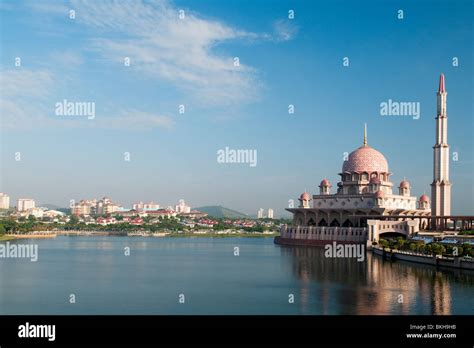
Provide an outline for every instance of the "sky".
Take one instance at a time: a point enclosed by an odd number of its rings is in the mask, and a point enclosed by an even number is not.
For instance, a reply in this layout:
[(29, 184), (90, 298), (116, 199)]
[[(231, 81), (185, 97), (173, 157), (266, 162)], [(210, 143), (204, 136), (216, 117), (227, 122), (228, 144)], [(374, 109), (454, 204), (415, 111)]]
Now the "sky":
[[(435, 141), (436, 93), (440, 72), (445, 74), (448, 97), (448, 139), (451, 149), (452, 214), (473, 214), (474, 201), (473, 122), (473, 1), (266, 1), (262, 0), (138, 1), (0, 1), (0, 52), (1, 172), (0, 191), (9, 194), (13, 206), (19, 197), (33, 197), (38, 204), (69, 205), (70, 200), (109, 197), (126, 208), (136, 201), (153, 201), (167, 207), (183, 199), (191, 206), (220, 205), (254, 215), (259, 208), (273, 208), (277, 217), (302, 192), (319, 193), (318, 183), (325, 177), (336, 187), (345, 154), (362, 145), (364, 123), (368, 123), (368, 144), (386, 155), (395, 189), (404, 177), (411, 182), (413, 195), (431, 194), (433, 148)], [(389, 101), (420, 103), (420, 116), (381, 116), (380, 104)], [(224, 148), (257, 151), (257, 163), (219, 163), (217, 153)], [(58, 114), (57, 104), (65, 101), (94, 104), (95, 114)], [(294, 105), (294, 113), (289, 113), (289, 105)]]

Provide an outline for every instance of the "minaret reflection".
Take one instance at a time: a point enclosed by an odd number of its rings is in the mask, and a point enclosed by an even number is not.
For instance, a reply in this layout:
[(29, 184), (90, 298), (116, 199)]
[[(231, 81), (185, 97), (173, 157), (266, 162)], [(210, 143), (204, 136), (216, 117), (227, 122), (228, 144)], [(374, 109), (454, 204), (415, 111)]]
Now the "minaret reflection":
[(355, 259), (339, 258), (326, 258), (322, 247), (281, 247), (282, 258), (285, 265), (300, 282), (299, 300), (301, 313), (362, 315), (377, 314), (424, 314), (447, 315), (452, 313), (451, 306), (452, 297), (449, 278), (460, 275), (455, 270), (437, 271), (435, 267), (400, 262), (392, 263), (375, 256), (368, 252), (365, 262), (359, 262)]

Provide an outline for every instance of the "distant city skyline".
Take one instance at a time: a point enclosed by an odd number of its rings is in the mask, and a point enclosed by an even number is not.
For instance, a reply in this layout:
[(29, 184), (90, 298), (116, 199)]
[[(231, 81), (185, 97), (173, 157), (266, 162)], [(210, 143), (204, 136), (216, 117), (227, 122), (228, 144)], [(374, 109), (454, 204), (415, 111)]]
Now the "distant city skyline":
[[(317, 193), (319, 183), (324, 177), (337, 184), (345, 155), (362, 145), (364, 123), (368, 123), (368, 143), (386, 156), (395, 186), (406, 177), (411, 182), (413, 195), (431, 194), (438, 74), (446, 75), (452, 193), (452, 215), (472, 214), (474, 205), (473, 112), (472, 2), (367, 2), (367, 6), (344, 2), (310, 3), (292, 0), (275, 2), (270, 8), (265, 1), (231, 3), (205, 0), (201, 1), (109, 2), (28, 2), (1, 2), (2, 31), (0, 112), (1, 116), (0, 191), (10, 195), (10, 206), (20, 198), (33, 198), (38, 203), (68, 207), (69, 201), (108, 196), (125, 207), (141, 201), (173, 207), (182, 198), (192, 207), (220, 205), (254, 216), (260, 207), (272, 207), (276, 216), (290, 216), (283, 210), (302, 192)], [(415, 103), (416, 111), (409, 117), (381, 113), (381, 107), (395, 102)], [(218, 159), (222, 149), (248, 150), (249, 163)], [(66, 102), (90, 104), (74, 104), (74, 116), (68, 115)], [(294, 19), (288, 19), (289, 10), (294, 10)], [(404, 19), (396, 17), (402, 8)]]

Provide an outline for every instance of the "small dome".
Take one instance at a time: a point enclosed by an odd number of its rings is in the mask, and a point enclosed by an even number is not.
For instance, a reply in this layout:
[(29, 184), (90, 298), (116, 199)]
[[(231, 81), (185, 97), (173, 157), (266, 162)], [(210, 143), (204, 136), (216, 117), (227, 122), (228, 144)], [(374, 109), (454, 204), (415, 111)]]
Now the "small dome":
[(409, 189), (410, 187), (410, 183), (406, 180), (404, 180), (400, 183), (399, 188), (404, 188)]
[(384, 192), (380, 190), (378, 190), (375, 194), (375, 198), (383, 198), (384, 196)]
[(304, 201), (308, 201), (310, 200), (310, 196), (309, 193), (305, 192), (300, 195), (300, 200)]
[(381, 183), (380, 179), (376, 177), (372, 177), (369, 182), (371, 184), (379, 184)]
[(429, 198), (426, 194), (422, 194), (424, 195), (420, 196), (419, 201), (422, 202), (429, 202)]
[(323, 179), (320, 184), (319, 187), (332, 187), (332, 186), (329, 181), (330, 180), (324, 179)]

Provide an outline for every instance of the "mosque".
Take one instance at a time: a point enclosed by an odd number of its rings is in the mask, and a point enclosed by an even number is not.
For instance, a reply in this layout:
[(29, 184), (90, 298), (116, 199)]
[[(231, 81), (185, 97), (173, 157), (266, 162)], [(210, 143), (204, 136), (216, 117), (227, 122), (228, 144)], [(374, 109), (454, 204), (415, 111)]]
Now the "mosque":
[[(367, 130), (365, 126), (362, 146), (353, 151), (343, 163), (339, 181), (334, 188), (329, 180), (323, 179), (319, 185), (319, 193), (311, 196), (307, 191), (299, 195), (299, 207), (285, 209), (293, 214), (293, 226), (283, 226), (279, 237), (274, 240), (278, 244), (325, 244), (329, 241), (337, 241), (343, 243), (364, 243), (378, 240), (378, 236), (383, 233), (396, 233), (410, 235), (426, 227), (427, 216), (450, 216), (451, 185), (449, 178), (449, 147), (447, 140), (446, 93), (444, 75), (441, 73), (437, 95), (436, 140), (434, 147), (434, 161), (432, 191), (432, 205), (429, 198), (425, 193), (418, 198), (411, 195), (411, 183), (407, 180), (401, 181), (396, 188), (392, 182), (388, 162), (383, 154), (369, 145), (367, 138)], [(394, 219), (386, 219), (387, 216), (394, 216)]]

